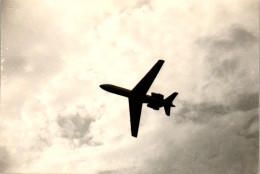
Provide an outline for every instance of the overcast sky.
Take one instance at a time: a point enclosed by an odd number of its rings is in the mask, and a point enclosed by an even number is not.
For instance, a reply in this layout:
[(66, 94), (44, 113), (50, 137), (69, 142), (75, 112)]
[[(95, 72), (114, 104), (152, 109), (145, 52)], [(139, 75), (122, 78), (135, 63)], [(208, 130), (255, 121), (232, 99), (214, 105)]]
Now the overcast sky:
[[(2, 0), (1, 23), (1, 47), (2, 51), (1, 68), (0, 172), (16, 172), (67, 173), (71, 172), (105, 174), (159, 173), (166, 174), (172, 173), (185, 174), (253, 174), (258, 173), (258, 76), (259, 2), (255, 0), (177, 0), (173, 1), (149, 0), (122, 1), (116, 0), (105, 1), (99, 0), (92, 1), (80, 0)], [(156, 111), (143, 106), (138, 138), (131, 137), (128, 103), (128, 99), (105, 92), (99, 88), (100, 84), (109, 83), (132, 89), (159, 59), (166, 60), (148, 93), (159, 92), (166, 97), (175, 92), (179, 93), (173, 104), (177, 106), (171, 110), (171, 117), (165, 116), (164, 110)]]

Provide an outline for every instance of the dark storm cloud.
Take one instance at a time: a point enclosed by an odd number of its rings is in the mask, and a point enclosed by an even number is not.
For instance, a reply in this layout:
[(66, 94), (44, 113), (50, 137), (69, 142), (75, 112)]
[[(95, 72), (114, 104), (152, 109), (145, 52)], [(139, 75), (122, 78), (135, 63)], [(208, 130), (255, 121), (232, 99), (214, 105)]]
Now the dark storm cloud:
[(10, 158), (9, 152), (6, 150), (6, 148), (0, 146), (0, 173), (3, 173), (7, 171), (10, 166), (11, 163)]

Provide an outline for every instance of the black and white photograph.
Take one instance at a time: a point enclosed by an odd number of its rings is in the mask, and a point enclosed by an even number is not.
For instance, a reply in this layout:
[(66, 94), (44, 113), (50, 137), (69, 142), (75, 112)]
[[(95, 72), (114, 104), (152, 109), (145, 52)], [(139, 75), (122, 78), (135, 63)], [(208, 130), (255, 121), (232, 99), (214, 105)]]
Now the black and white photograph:
[(111, 0), (1, 0), (1, 97), (0, 120), (0, 174), (218, 174), (258, 174), (259, 170), (259, 0), (135, 0), (129, 1)]

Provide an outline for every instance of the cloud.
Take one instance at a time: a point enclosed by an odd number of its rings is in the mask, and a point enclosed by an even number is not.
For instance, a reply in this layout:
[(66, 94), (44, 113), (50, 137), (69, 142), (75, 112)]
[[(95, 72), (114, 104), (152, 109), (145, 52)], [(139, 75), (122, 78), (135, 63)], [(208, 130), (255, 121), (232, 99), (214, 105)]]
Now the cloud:
[(225, 51), (232, 50), (246, 46), (247, 47), (249, 47), (257, 43), (258, 40), (254, 33), (252, 33), (248, 31), (244, 28), (238, 25), (234, 25), (229, 31), (229, 37), (225, 37), (222, 39), (216, 39), (212, 37), (212, 38), (203, 39), (203, 43), (207, 45), (209, 44), (212, 49), (216, 49), (216, 51)]
[(206, 122), (212, 118), (210, 117), (214, 117), (225, 116), (225, 113), (226, 114), (238, 111), (244, 112), (252, 110), (257, 109), (259, 105), (259, 100), (258, 102), (259, 97), (258, 93), (247, 93), (237, 96), (231, 103), (221, 104), (223, 103), (211, 102), (204, 101), (201, 103), (192, 103), (188, 101), (184, 101), (184, 103), (180, 110), (178, 111), (178, 115), (180, 115), (180, 120), (186, 119), (190, 119), (196, 122)]
[(0, 149), (0, 173), (5, 173), (11, 166), (12, 165), (10, 155), (6, 148), (1, 146)]
[(254, 62), (258, 60), (257, 41), (257, 34), (253, 31), (248, 31), (241, 26), (237, 25), (231, 25), (230, 28), (223, 33), (216, 36), (209, 36), (198, 39), (197, 42), (200, 47), (207, 49), (207, 52), (204, 58), (204, 67), (207, 71), (203, 78), (205, 83), (202, 86), (202, 93), (204, 97), (205, 95), (205, 100), (213, 102), (221, 103), (227, 105), (233, 105), (232, 102), (239, 100), (239, 96), (249, 95), (247, 91), (252, 91), (252, 93), (258, 93), (257, 82), (257, 74), (254, 74), (258, 71), (258, 67)]
[(95, 120), (94, 118), (84, 116), (83, 114), (76, 113), (72, 115), (62, 115), (58, 116), (57, 121), (57, 123), (61, 129), (61, 134), (60, 136), (69, 140), (70, 142), (71, 143), (77, 147), (87, 144), (88, 145), (92, 145), (96, 146), (97, 145), (101, 145), (100, 143), (96, 142), (93, 141), (93, 137), (90, 133), (90, 127), (92, 123), (96, 121)]
[(97, 174), (116, 174), (118, 172), (116, 171), (102, 171)]
[[(198, 102), (186, 100), (182, 100), (182, 105), (176, 114), (177, 127), (181, 125), (185, 128), (190, 130), (188, 139), (181, 143), (182, 147), (175, 145), (174, 138), (167, 140), (171, 142), (161, 150), (161, 157), (146, 159), (146, 165), (137, 172), (158, 173), (170, 173), (174, 172), (181, 173), (244, 173), (248, 172), (253, 173), (257, 173), (258, 165), (253, 161), (257, 161), (258, 143), (258, 115), (259, 97), (257, 85), (257, 81), (254, 81), (257, 76), (253, 72), (259, 71), (252, 61), (247, 61), (249, 56), (252, 60), (257, 61), (257, 51), (255, 46), (257, 45), (257, 37), (253, 34), (241, 28), (232, 28), (227, 31), (228, 35), (209, 38), (204, 40), (202, 45), (208, 47), (208, 52), (205, 57), (206, 66), (208, 74), (204, 75), (208, 80), (204, 80), (203, 90), (210, 92), (199, 95), (207, 95)], [(218, 93), (217, 97), (221, 96), (223, 99), (215, 98), (214, 93)], [(190, 128), (183, 125), (189, 124)], [(245, 81), (251, 85), (244, 84)], [(217, 38), (227, 38), (228, 39), (219, 39)], [(250, 66), (250, 70), (246, 69)]]
[(247, 111), (253, 109), (258, 108), (259, 104), (259, 93), (247, 93), (240, 95), (238, 100), (235, 102), (234, 107), (236, 109), (243, 111)]
[[(257, 167), (258, 137), (258, 63), (258, 49), (257, 45), (258, 35), (256, 24), (258, 21), (255, 1), (213, 1), (200, 3), (190, 0), (181, 2), (139, 1), (124, 2), (120, 1), (62, 1), (37, 1), (27, 0), (22, 2), (18, 1), (5, 1), (3, 8), (2, 25), (3, 47), (2, 52), (4, 60), (2, 74), (1, 141), (1, 145), (7, 149), (8, 155), (18, 163), (7, 171), (22, 172), (44, 172), (133, 173), (214, 173), (255, 172)], [(175, 91), (180, 93), (174, 102), (177, 107), (173, 109), (171, 117), (165, 117), (163, 110), (157, 112), (143, 106), (139, 137), (133, 139), (130, 135), (129, 114), (127, 100), (103, 91), (98, 86), (103, 83), (111, 83), (131, 89), (153, 65), (159, 58), (165, 59), (165, 63), (150, 91), (160, 92), (166, 96)]]
[[(185, 129), (180, 132), (188, 132), (188, 138), (183, 140), (181, 143), (177, 136), (169, 136), (164, 139), (165, 142), (157, 154), (161, 154), (154, 159), (152, 155), (145, 160), (145, 164), (142, 168), (137, 169), (138, 173), (170, 173), (174, 172), (181, 173), (247, 173), (257, 173), (258, 165), (253, 161), (257, 161), (258, 143), (259, 132), (258, 125), (258, 109), (259, 103), (258, 99), (257, 74), (253, 74), (259, 70), (253, 62), (257, 62), (258, 53), (256, 48), (258, 40), (256, 34), (238, 26), (234, 27), (232, 26), (224, 34), (212, 37), (203, 37), (203, 42), (199, 42), (199, 46), (207, 48), (204, 60), (204, 66), (207, 70), (201, 87), (204, 91), (198, 95), (199, 101), (188, 100), (184, 98), (180, 100), (182, 104), (175, 114), (175, 118), (171, 126), (183, 128), (176, 128), (175, 133), (180, 129)], [(179, 142), (182, 146), (178, 146)]]
[[(92, 120), (87, 118), (83, 119), (78, 115), (74, 115), (76, 116), (72, 116), (69, 118), (59, 117), (57, 122), (59, 126), (63, 129), (64, 129), (64, 133), (62, 135), (63, 137), (68, 138), (81, 138), (88, 132), (90, 124), (91, 124)], [(73, 132), (70, 132), (71, 131)]]
[[(244, 173), (248, 172), (257, 174), (258, 164), (253, 161), (257, 161), (258, 143), (258, 129), (254, 124), (258, 125), (258, 119), (257, 110), (245, 113), (240, 111), (226, 114), (221, 117), (214, 117), (214, 115), (208, 114), (209, 120), (205, 123), (197, 121), (195, 125), (193, 121), (186, 121), (181, 124), (172, 124), (177, 127), (174, 128), (175, 136), (167, 135), (164, 139), (164, 143), (156, 147), (158, 148), (154, 154), (145, 159), (145, 165), (136, 171), (139, 173), (171, 173), (175, 172), (182, 173), (230, 173)], [(187, 132), (188, 138), (178, 139), (176, 133)], [(248, 136), (248, 134), (252, 135), (254, 136)]]

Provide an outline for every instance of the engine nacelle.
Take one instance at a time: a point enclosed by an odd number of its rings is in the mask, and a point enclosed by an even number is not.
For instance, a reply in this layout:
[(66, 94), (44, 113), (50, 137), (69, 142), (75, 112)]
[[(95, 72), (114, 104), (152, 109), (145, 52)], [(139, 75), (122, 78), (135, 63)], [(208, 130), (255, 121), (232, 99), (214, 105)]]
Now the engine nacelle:
[(156, 105), (149, 103), (148, 102), (147, 107), (153, 108), (155, 110), (159, 110), (159, 107)]
[(151, 96), (159, 99), (163, 99), (165, 97), (161, 94), (152, 92), (151, 95)]

